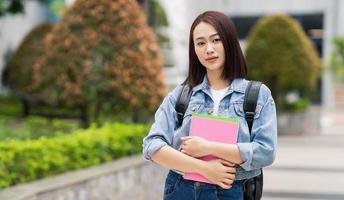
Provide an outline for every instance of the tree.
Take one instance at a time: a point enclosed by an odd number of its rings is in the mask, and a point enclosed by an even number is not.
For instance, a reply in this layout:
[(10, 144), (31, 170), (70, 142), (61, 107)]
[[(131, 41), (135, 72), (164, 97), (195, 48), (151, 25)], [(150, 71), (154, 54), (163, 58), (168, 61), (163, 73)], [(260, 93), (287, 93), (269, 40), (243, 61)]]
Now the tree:
[[(0, 0), (0, 16), (4, 15), (5, 13), (9, 13), (13, 14), (22, 13), (25, 11), (24, 5), (24, 1), (26, 0)], [(47, 4), (54, 3), (54, 0), (35, 0), (42, 3)], [(141, 5), (145, 5), (147, 1), (145, 0), (137, 0), (137, 2)]]
[(253, 79), (261, 80), (269, 86), (278, 105), (285, 101), (285, 96), (291, 91), (298, 91), (303, 97), (307, 97), (308, 93), (312, 90), (318, 77), (321, 63), (315, 48), (298, 23), (289, 16), (282, 14), (268, 16), (259, 20), (252, 29), (249, 34), (247, 42), (246, 55), (249, 72), (249, 77)]
[(31, 92), (28, 86), (32, 84), (33, 68), (36, 59), (44, 55), (45, 51), (43, 47), (43, 38), (48, 32), (52, 30), (53, 24), (49, 23), (42, 23), (34, 28), (31, 32), (27, 34), (15, 52), (10, 58), (8, 62), (5, 67), (3, 78), (4, 85), (8, 87), (17, 92), (24, 93)]
[(44, 55), (46, 50), (43, 46), (43, 38), (48, 32), (52, 30), (53, 24), (49, 23), (42, 23), (34, 28), (31, 32), (27, 34), (13, 55), (11, 55), (5, 67), (5, 69), (2, 75), (3, 84), (9, 88), (16, 96), (20, 98), (23, 106), (23, 116), (26, 116), (30, 114), (29, 98), (33, 98), (34, 96), (31, 92), (30, 86), (33, 80), (33, 66), (35, 65), (36, 59)]
[(68, 107), (81, 107), (88, 116), (96, 118), (100, 110), (110, 109), (114, 112), (127, 112), (136, 116), (142, 113), (152, 113), (160, 102), (165, 93), (165, 89), (162, 72), (162, 61), (159, 47), (154, 34), (148, 26), (143, 12), (135, 0), (110, 1), (106, 0), (77, 0), (55, 27), (45, 38), (45, 48), (49, 49), (43, 57), (39, 58), (34, 66), (34, 79), (32, 85), (32, 92), (41, 94), (48, 101)]
[(335, 38), (333, 41), (335, 47), (333, 52), (331, 56), (331, 66), (333, 70), (338, 78), (340, 80), (344, 78), (344, 38)]

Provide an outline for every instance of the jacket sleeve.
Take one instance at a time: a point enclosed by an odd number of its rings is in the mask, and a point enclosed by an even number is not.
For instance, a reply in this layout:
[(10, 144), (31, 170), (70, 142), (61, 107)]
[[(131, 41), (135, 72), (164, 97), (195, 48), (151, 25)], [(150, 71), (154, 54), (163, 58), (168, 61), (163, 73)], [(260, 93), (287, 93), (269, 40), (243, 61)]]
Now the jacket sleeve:
[(159, 107), (155, 114), (155, 119), (147, 136), (143, 140), (143, 154), (145, 159), (150, 160), (153, 154), (161, 148), (166, 145), (172, 145), (173, 136), (177, 121), (177, 114), (175, 109), (176, 101), (180, 92), (181, 92), (182, 86), (177, 86), (173, 91), (166, 96), (162, 103)]
[(262, 88), (265, 101), (260, 114), (258, 118), (253, 121), (252, 131), (251, 142), (247, 143), (238, 143), (239, 150), (242, 157), (244, 161), (241, 165), (241, 167), (248, 171), (265, 167), (272, 164), (275, 158), (277, 149), (277, 120), (275, 103), (272, 97), (269, 89), (263, 84)]

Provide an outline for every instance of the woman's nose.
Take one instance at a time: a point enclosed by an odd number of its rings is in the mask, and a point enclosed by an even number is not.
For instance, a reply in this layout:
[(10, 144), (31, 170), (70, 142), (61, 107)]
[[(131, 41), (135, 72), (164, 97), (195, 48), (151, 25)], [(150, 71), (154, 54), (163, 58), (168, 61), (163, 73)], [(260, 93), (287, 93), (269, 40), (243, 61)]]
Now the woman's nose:
[(212, 44), (208, 44), (207, 46), (206, 53), (209, 55), (213, 53), (214, 53), (214, 49)]

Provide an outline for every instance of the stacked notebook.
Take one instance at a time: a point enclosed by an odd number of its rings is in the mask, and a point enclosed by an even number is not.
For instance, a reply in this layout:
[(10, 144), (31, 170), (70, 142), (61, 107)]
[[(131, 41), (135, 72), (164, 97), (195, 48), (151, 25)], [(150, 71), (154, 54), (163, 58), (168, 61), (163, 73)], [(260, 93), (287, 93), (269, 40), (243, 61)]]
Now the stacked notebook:
[[(239, 119), (220, 117), (211, 115), (201, 114), (196, 114), (194, 113), (191, 119), (190, 136), (198, 136), (203, 138), (209, 141), (213, 141), (222, 143), (233, 144), (237, 142), (238, 133), (239, 127)], [(191, 180), (208, 183), (213, 183), (207, 179), (203, 176), (199, 174), (195, 173), (185, 173), (183, 177), (186, 179)], [(211, 155), (208, 155), (201, 158), (203, 160), (208, 161), (217, 158)]]

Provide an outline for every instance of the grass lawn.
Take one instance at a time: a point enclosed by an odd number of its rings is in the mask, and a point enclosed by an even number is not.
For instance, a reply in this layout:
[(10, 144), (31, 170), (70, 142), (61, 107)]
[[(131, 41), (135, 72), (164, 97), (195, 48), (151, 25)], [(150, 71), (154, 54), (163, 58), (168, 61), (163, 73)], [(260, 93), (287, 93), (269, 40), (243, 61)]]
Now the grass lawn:
[(48, 119), (43, 117), (35, 116), (31, 116), (24, 118), (22, 116), (22, 106), (18, 98), (11, 96), (0, 96), (0, 140), (13, 139), (36, 139), (43, 136), (49, 137), (70, 132), (79, 128), (80, 128), (80, 124), (78, 120), (52, 119)]
[[(43, 136), (47, 137), (51, 137), (72, 132), (77, 129), (82, 129), (81, 124), (79, 119), (59, 119), (55, 118), (51, 119), (35, 115), (31, 115), (27, 117), (22, 117), (22, 107), (21, 103), (19, 99), (13, 96), (0, 96), (0, 140), (17, 139), (23, 140), (28, 139), (35, 139), (39, 138)], [(132, 118), (124, 113), (120, 113), (117, 115), (110, 111), (101, 114), (98, 120), (98, 125), (100, 126), (107, 122), (117, 122), (132, 123)], [(78, 111), (74, 110), (60, 109), (59, 112), (66, 113), (66, 112), (71, 113), (75, 115)], [(50, 112), (52, 108), (44, 107), (39, 107), (38, 109)]]

